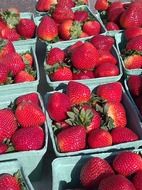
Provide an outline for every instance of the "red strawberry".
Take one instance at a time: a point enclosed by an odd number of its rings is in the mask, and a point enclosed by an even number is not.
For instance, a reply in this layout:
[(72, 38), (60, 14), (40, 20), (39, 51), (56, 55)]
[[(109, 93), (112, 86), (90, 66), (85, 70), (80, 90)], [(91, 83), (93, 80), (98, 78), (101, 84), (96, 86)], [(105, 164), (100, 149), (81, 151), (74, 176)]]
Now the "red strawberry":
[(142, 94), (142, 80), (141, 76), (137, 75), (138, 76), (134, 75), (129, 77), (127, 82), (129, 90), (133, 97), (134, 96), (140, 96), (138, 95)]
[(73, 73), (73, 80), (77, 80), (88, 79), (94, 78), (94, 74), (93, 71), (78, 71), (80, 72)]
[(111, 63), (106, 63), (102, 64), (96, 67), (96, 70), (94, 72), (95, 77), (104, 77), (115, 76), (119, 75), (119, 70), (118, 66)]
[(71, 60), (74, 67), (81, 70), (91, 70), (95, 68), (97, 64), (99, 56), (97, 49), (89, 42), (86, 42), (79, 47), (72, 53)]
[(74, 21), (70, 19), (71, 20), (67, 19), (69, 20), (64, 20), (59, 26), (59, 37), (60, 35), (61, 39), (66, 40), (74, 39), (79, 38), (79, 37), (81, 33), (81, 27), (80, 23)]
[(48, 52), (46, 59), (46, 63), (50, 65), (54, 65), (56, 63), (60, 63), (64, 61), (65, 55), (64, 51), (59, 48), (55, 48), (57, 47), (53, 48)]
[(110, 51), (102, 50), (97, 51), (99, 52), (99, 56), (98, 65), (105, 64), (103, 63), (108, 63), (117, 64), (117, 60), (115, 56), (110, 52)]
[(72, 80), (72, 72), (70, 68), (66, 67), (59, 67), (56, 71), (51, 74), (50, 77), (52, 81), (59, 81)]
[(67, 95), (63, 93), (59, 92), (56, 92), (54, 93), (50, 96), (48, 100), (47, 106), (46, 110), (47, 108), (48, 113), (52, 120), (59, 121), (57, 122), (65, 120), (67, 117), (67, 110), (68, 112), (71, 108), (70, 101)]
[(126, 50), (131, 50), (142, 51), (142, 35), (138, 36), (137, 36), (129, 41), (128, 42), (126, 46)]
[(112, 11), (119, 8), (123, 8), (124, 6), (124, 4), (119, 0), (117, 1), (115, 1), (111, 3), (107, 11), (110, 12), (108, 11)]
[(3, 173), (5, 174), (1, 174), (0, 177), (0, 189), (7, 190), (9, 189), (14, 190), (20, 190), (21, 188), (21, 187), (20, 183), (16, 177), (11, 175), (12, 174)]
[(97, 95), (106, 100), (109, 102), (120, 102), (122, 99), (122, 86), (120, 82), (114, 82), (116, 83), (111, 83), (98, 86), (96, 92)]
[(6, 65), (2, 63), (0, 63), (0, 85), (5, 84), (6, 83), (8, 79), (8, 75), (9, 71)]
[(30, 93), (28, 94), (27, 94), (20, 96), (16, 99), (16, 105), (17, 105), (24, 101), (33, 102), (35, 104), (39, 105), (39, 99), (37, 94), (35, 93)]
[(0, 17), (0, 31), (3, 29), (7, 27), (7, 25)]
[(128, 9), (125, 10), (122, 14), (120, 18), (120, 23), (123, 28), (125, 28), (125, 29), (133, 26), (134, 27), (141, 27), (142, 23), (142, 8), (141, 3), (135, 2), (134, 2), (130, 4), (128, 8)]
[(140, 69), (142, 66), (142, 56), (137, 54), (133, 54), (125, 58), (124, 59), (124, 65), (126, 69)]
[(136, 189), (137, 190), (142, 190), (142, 170), (140, 170), (135, 173), (133, 179), (132, 177), (132, 181)]
[(34, 127), (22, 128), (18, 129), (14, 134), (11, 139), (13, 145), (15, 150), (18, 151), (25, 151), (34, 150), (38, 150), (42, 148), (44, 143), (44, 132), (42, 128), (37, 126), (38, 127)]
[(15, 111), (15, 116), (18, 121), (22, 127), (29, 127), (33, 126), (42, 125), (44, 124), (46, 118), (45, 115), (42, 110), (39, 106), (29, 101), (25, 102), (26, 101), (22, 101), (21, 103), (17, 105), (17, 107)]
[(59, 0), (57, 6), (58, 7), (63, 8), (61, 9), (68, 8), (73, 8), (75, 6), (75, 2), (72, 0)]
[(5, 28), (1, 30), (0, 33), (1, 38), (10, 40), (11, 41), (16, 41), (20, 40), (20, 36), (17, 32), (16, 29), (12, 28), (14, 29), (9, 28)]
[(130, 40), (138, 36), (142, 35), (142, 28), (140, 27), (135, 27), (131, 26), (133, 27), (128, 28), (125, 30), (124, 31), (125, 36), (126, 40)]
[(114, 44), (114, 38), (109, 36), (101, 35), (100, 34), (95, 36), (91, 39), (91, 42), (97, 49), (106, 51), (107, 49), (107, 51), (111, 50), (111, 49)]
[(93, 157), (95, 158), (90, 158), (83, 166), (80, 173), (80, 179), (81, 183), (84, 187), (92, 189), (93, 188), (99, 184), (101, 180), (102, 180), (107, 177), (113, 174), (114, 172), (113, 170), (107, 161), (103, 159), (98, 157)]
[(111, 131), (112, 141), (113, 144), (117, 144), (126, 142), (130, 142), (138, 140), (139, 138), (136, 133), (135, 133), (130, 129), (126, 127), (124, 128), (115, 128)]
[(77, 10), (79, 11), (75, 11), (74, 16), (74, 20), (79, 22), (83, 22), (87, 20), (89, 15), (88, 16), (88, 12), (84, 10)]
[(14, 81), (15, 83), (28, 82), (35, 81), (35, 77), (27, 72), (28, 71), (21, 71), (15, 76)]
[(74, 81), (70, 81), (67, 86), (66, 90), (66, 94), (67, 94), (70, 100), (71, 105), (80, 104), (85, 103), (89, 101), (91, 97), (91, 92), (89, 88), (90, 87), (88, 87), (85, 85)]
[(83, 26), (83, 31), (89, 35), (91, 36), (92, 35), (98, 35), (101, 31), (101, 26), (99, 22), (95, 20), (91, 21), (86, 21)]
[(88, 34), (82, 31), (79, 37), (80, 38), (84, 38), (90, 36)]
[(41, 11), (39, 12), (49, 11), (52, 6), (53, 5), (57, 4), (57, 1), (55, 0), (38, 0), (36, 6), (36, 10)]
[(59, 148), (60, 152), (73, 152), (81, 150), (85, 148), (86, 144), (86, 133), (85, 129), (81, 126), (77, 126), (75, 127), (71, 127), (67, 128), (60, 132), (57, 136), (57, 144)]
[(75, 51), (77, 50), (75, 49), (79, 47), (84, 43), (82, 41), (78, 41), (76, 42), (72, 45), (67, 48), (67, 52), (68, 54), (72, 54), (74, 50)]
[(11, 137), (15, 132), (18, 126), (17, 125), (16, 119), (12, 110), (7, 108), (5, 109), (1, 109), (0, 112), (0, 142), (3, 142), (4, 139), (11, 138)]
[(59, 121), (61, 122), (53, 122), (53, 125), (51, 126), (54, 126), (58, 129), (64, 129), (70, 127), (70, 125), (64, 121)]
[(115, 159), (113, 161), (113, 167), (114, 169), (117, 173), (125, 176), (129, 176), (142, 169), (142, 160), (141, 156), (136, 153), (127, 151), (120, 153), (115, 157)]
[(108, 31), (115, 30), (120, 30), (119, 26), (115, 23), (113, 22), (109, 22), (106, 24), (106, 28)]
[(88, 146), (91, 148), (98, 148), (110, 146), (112, 145), (112, 138), (109, 132), (103, 129), (99, 129), (101, 128), (93, 130), (89, 133), (88, 138), (88, 139), (87, 143), (88, 141)]
[(32, 68), (34, 61), (34, 59), (31, 53), (29, 52), (24, 52), (26, 53), (22, 54), (22, 58), (24, 62), (26, 65), (30, 65)]
[(100, 182), (98, 190), (117, 190), (115, 189), (120, 190), (135, 190), (135, 188), (132, 182), (122, 175), (114, 175), (110, 176), (104, 179)]
[(47, 41), (51, 41), (55, 39), (58, 35), (58, 28), (54, 20), (48, 16), (44, 16), (41, 21), (38, 27), (37, 28), (37, 36), (43, 40)]
[(0, 58), (4, 57), (6, 54), (14, 53), (15, 51), (15, 50), (14, 46), (12, 42), (8, 40), (0, 39)]
[(21, 18), (20, 21), (16, 27), (17, 32), (23, 37), (26, 38), (33, 38), (35, 34), (36, 26), (33, 20), (26, 18)]
[(4, 144), (5, 143), (0, 143), (0, 154), (2, 154), (6, 153), (6, 152), (8, 149), (8, 145)]
[(94, 7), (96, 10), (103, 11), (108, 9), (109, 5), (109, 4), (108, 0), (97, 0)]

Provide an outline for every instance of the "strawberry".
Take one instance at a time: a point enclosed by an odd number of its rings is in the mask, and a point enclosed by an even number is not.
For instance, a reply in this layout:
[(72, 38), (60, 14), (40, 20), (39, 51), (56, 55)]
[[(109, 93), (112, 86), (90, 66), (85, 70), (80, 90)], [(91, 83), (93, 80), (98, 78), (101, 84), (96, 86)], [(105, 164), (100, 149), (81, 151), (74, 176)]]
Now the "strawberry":
[(75, 6), (75, 2), (72, 0), (59, 0), (57, 6), (58, 7), (63, 8), (61, 9), (68, 8), (73, 8)]
[(119, 26), (115, 23), (113, 22), (109, 22), (106, 24), (106, 28), (108, 31), (115, 30), (120, 30)]
[(20, 40), (20, 36), (17, 32), (15, 28), (11, 29), (12, 28), (5, 28), (1, 30), (0, 33), (1, 38), (10, 40), (11, 41), (16, 41)]
[(107, 100), (109, 102), (120, 102), (122, 99), (122, 86), (120, 82), (114, 82), (116, 83), (111, 83), (98, 86), (96, 92), (97, 95), (105, 100)]
[(53, 48), (48, 52), (46, 59), (46, 64), (53, 65), (57, 63), (62, 63), (64, 61), (65, 55), (64, 51), (59, 48), (55, 48), (57, 47)]
[(1, 174), (0, 177), (0, 189), (7, 190), (9, 189), (14, 190), (20, 190), (21, 188), (21, 187), (20, 183), (16, 177), (11, 175), (12, 174), (5, 173), (3, 174)]
[(15, 150), (18, 151), (25, 151), (34, 150), (38, 150), (42, 148), (44, 143), (44, 132), (42, 128), (37, 126), (38, 127), (34, 127), (22, 128), (18, 129), (14, 134), (11, 139), (12, 143), (12, 146), (13, 144)]
[(30, 93), (28, 94), (27, 94), (20, 96), (17, 98), (15, 104), (16, 102), (16, 106), (17, 105), (24, 101), (33, 102), (35, 104), (39, 105), (39, 99), (37, 94), (35, 93)]
[(74, 39), (79, 38), (79, 37), (81, 33), (81, 26), (79, 22), (76, 22), (70, 19), (66, 20), (64, 20), (59, 26), (59, 37), (60, 35), (61, 39), (66, 40)]
[(109, 4), (108, 0), (96, 0), (96, 2), (94, 8), (99, 11), (103, 11), (108, 9), (109, 5)]
[(127, 82), (128, 86), (129, 89), (131, 94), (133, 95), (131, 96), (140, 96), (138, 95), (142, 94), (142, 80), (141, 76), (137, 75), (134, 75), (129, 77)]
[(100, 181), (109, 176), (113, 174), (114, 172), (113, 170), (107, 161), (103, 159), (98, 157), (96, 157), (88, 159), (86, 163), (85, 163), (81, 169), (80, 175), (80, 179), (81, 183), (83, 186), (84, 187), (91, 189), (98, 185), (100, 182)]
[(90, 36), (88, 34), (82, 31), (79, 37), (80, 38), (84, 38)]
[(7, 27), (6, 23), (0, 18), (0, 31), (5, 28)]
[(72, 80), (72, 72), (70, 68), (66, 67), (62, 66), (64, 67), (59, 67), (56, 71), (51, 74), (50, 77), (52, 81), (59, 81)]
[(47, 109), (47, 111), (52, 120), (54, 120), (58, 122), (61, 121), (65, 120), (67, 117), (67, 110), (68, 112), (71, 108), (69, 97), (65, 94), (60, 92), (56, 92), (54, 93), (49, 97), (46, 109)]
[(49, 11), (50, 9), (51, 7), (52, 9), (52, 6), (57, 4), (57, 0), (38, 0), (36, 6), (36, 10), (40, 12)]
[(6, 152), (8, 149), (8, 145), (3, 143), (0, 143), (0, 154), (2, 154), (6, 153)]
[(110, 176), (104, 179), (100, 182), (98, 190), (117, 190), (115, 189), (120, 190), (135, 190), (135, 188), (132, 182), (122, 175), (114, 175)]
[(17, 32), (23, 37), (26, 38), (33, 38), (35, 34), (36, 26), (33, 20), (26, 18), (21, 18), (17, 26), (16, 27)]
[(27, 101), (22, 101), (22, 102), (18, 104), (16, 109), (15, 112), (15, 116), (18, 121), (22, 127), (29, 127), (39, 125), (43, 125), (45, 121), (46, 118), (45, 115), (42, 110), (38, 105), (33, 103), (29, 101), (25, 102)]
[(88, 18), (89, 16), (87, 11), (83, 10), (77, 10), (79, 11), (75, 11), (74, 16), (74, 20), (80, 22), (85, 22)]
[(15, 50), (14, 46), (12, 42), (8, 40), (0, 39), (0, 58), (4, 57), (6, 54), (14, 53), (15, 51)]
[(142, 51), (142, 35), (138, 36), (137, 36), (129, 41), (128, 42), (126, 45), (126, 50), (131, 50)]
[(74, 14), (71, 8), (66, 7), (64, 8), (60, 7), (56, 7), (56, 8), (53, 14), (52, 15), (52, 16), (55, 21), (55, 22), (60, 23), (64, 22), (66, 20), (73, 20), (74, 18)]
[(107, 11), (109, 12), (114, 10), (117, 9), (125, 7), (124, 6), (124, 4), (119, 0), (117, 1), (111, 2), (111, 3)]
[(124, 58), (124, 65), (126, 69), (140, 69), (142, 66), (142, 56), (138, 54), (133, 54), (129, 56)]
[(135, 133), (130, 129), (126, 127), (124, 128), (115, 128), (111, 131), (112, 141), (113, 144), (117, 144), (126, 142), (130, 142), (135, 141), (139, 139), (138, 135)]
[(75, 127), (71, 127), (67, 128), (60, 132), (57, 136), (57, 144), (59, 148), (60, 152), (73, 152), (81, 150), (85, 148), (86, 144), (86, 133), (85, 129), (81, 126), (77, 126)]
[(137, 171), (134, 175), (132, 179), (132, 181), (136, 189), (137, 190), (142, 190), (142, 170), (138, 170), (140, 171)]
[(91, 42), (97, 49), (107, 51), (111, 50), (111, 49), (115, 42), (113, 37), (108, 36), (99, 34), (99, 35), (94, 36), (91, 40)]
[(76, 48), (80, 47), (83, 43), (82, 41), (78, 41), (76, 42), (72, 45), (67, 48), (67, 53), (70, 54), (72, 54), (75, 50), (76, 52)]
[(95, 68), (97, 64), (99, 57), (99, 55), (97, 50), (90, 42), (86, 42), (79, 47), (72, 53), (71, 60), (74, 67), (81, 70), (91, 70)]
[(71, 105), (76, 105), (88, 102), (90, 100), (91, 96), (91, 92), (89, 88), (90, 87), (88, 87), (85, 85), (74, 81), (70, 81), (67, 86), (66, 90), (66, 94), (67, 94), (70, 100)]
[(141, 3), (135, 2), (134, 2), (130, 4), (128, 8), (128, 9), (125, 10), (122, 14), (120, 18), (120, 25), (124, 28), (126, 29), (133, 26), (134, 27), (141, 27), (142, 23), (142, 8)]
[(110, 146), (112, 145), (112, 139), (111, 134), (107, 131), (103, 129), (98, 128), (98, 129), (93, 130), (89, 133), (87, 143), (88, 141), (88, 146), (91, 148), (98, 148)]
[(138, 36), (141, 36), (142, 34), (142, 28), (140, 27), (129, 27), (131, 28), (126, 28), (128, 29), (124, 30), (124, 33), (126, 40), (130, 40)]
[(25, 64), (22, 59), (22, 58), (19, 53), (13, 53), (6, 55), (2, 60), (3, 64), (5, 64), (10, 71), (14, 76), (18, 74), (19, 72), (25, 69)]
[(52, 124), (53, 128), (54, 126), (58, 129), (64, 129), (70, 127), (70, 125), (64, 121), (59, 121), (61, 122), (53, 122), (53, 126)]
[(118, 66), (111, 63), (106, 63), (102, 64), (96, 67), (95, 72), (94, 70), (94, 74), (96, 78), (99, 77), (104, 77), (115, 76), (119, 75), (119, 70)]
[(115, 159), (113, 161), (113, 167), (115, 171), (119, 174), (126, 176), (126, 177), (129, 176), (142, 169), (142, 160), (141, 156), (136, 153), (127, 151), (124, 152), (120, 153), (115, 157)]
[(3, 109), (1, 109), (0, 112), (0, 142), (3, 142), (5, 139), (10, 138), (11, 138), (11, 137), (15, 132), (18, 126), (17, 125), (16, 119), (12, 110), (7, 108)]
[(31, 53), (30, 52), (26, 52), (21, 55), (23, 60), (26, 65), (30, 65), (32, 68), (34, 61), (34, 59)]
[(48, 16), (44, 16), (41, 21), (38, 27), (37, 28), (37, 36), (43, 40), (47, 41), (51, 41), (55, 39), (58, 35), (58, 28), (54, 20)]
[(22, 71), (24, 70), (21, 71), (15, 76), (14, 81), (15, 83), (28, 82), (35, 81), (35, 77), (31, 74), (30, 74), (26, 71)]
[(86, 21), (83, 26), (83, 31), (89, 35), (91, 36), (92, 35), (98, 35), (101, 31), (101, 26), (99, 22), (95, 20), (91, 21)]
[(117, 64), (117, 60), (115, 56), (110, 52), (110, 51), (102, 50), (97, 51), (99, 52), (99, 56), (98, 65), (105, 64), (103, 63), (108, 63)]
[(93, 71), (81, 71), (73, 73), (73, 80), (77, 80), (88, 79), (94, 78), (94, 74)]
[(6, 65), (2, 63), (0, 63), (0, 85), (2, 85), (6, 83), (8, 79), (8, 75), (9, 71)]

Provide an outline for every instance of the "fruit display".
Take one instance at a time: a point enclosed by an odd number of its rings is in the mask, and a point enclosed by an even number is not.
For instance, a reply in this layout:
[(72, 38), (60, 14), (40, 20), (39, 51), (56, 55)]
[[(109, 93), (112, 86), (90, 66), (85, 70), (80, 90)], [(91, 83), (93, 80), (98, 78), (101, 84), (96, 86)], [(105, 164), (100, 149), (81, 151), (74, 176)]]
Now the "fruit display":
[(57, 7), (55, 10), (51, 15), (47, 15), (39, 16), (35, 17), (35, 21), (38, 25), (37, 30), (37, 37), (43, 41), (47, 42), (48, 43), (71, 40), (100, 34), (100, 33), (104, 32), (102, 25), (99, 20), (96, 16), (92, 14), (88, 7), (89, 6), (82, 6), (73, 10), (71, 8), (65, 9), (67, 8)]
[[(52, 167), (54, 179), (53, 182), (53, 189), (59, 189), (59, 185), (61, 190), (66, 190), (68, 189), (73, 190), (77, 189), (82, 190), (86, 189), (109, 190), (123, 190), (121, 189), (127, 190), (137, 190), (141, 189), (142, 183), (141, 184), (142, 174), (142, 161), (141, 152), (122, 151), (124, 152), (113, 153), (97, 154), (93, 154), (85, 156), (79, 156), (70, 158), (64, 158), (57, 159), (53, 162)], [(64, 183), (60, 183), (63, 179)]]
[(0, 13), (0, 38), (5, 39), (7, 39), (11, 41), (27, 40), (30, 39), (35, 38), (36, 32), (36, 25), (34, 22), (33, 18), (33, 14), (31, 13), (20, 13), (18, 9), (14, 8), (10, 8), (6, 10), (1, 10)]
[(89, 87), (81, 83), (73, 81), (70, 81), (65, 89), (65, 93), (58, 91), (51, 93), (47, 94), (46, 99), (46, 109), (48, 113), (50, 118), (47, 118), (49, 123), (48, 125), (50, 133), (52, 137), (52, 142), (54, 146), (54, 150), (57, 156), (70, 155), (77, 155), (82, 153), (99, 152), (103, 152), (117, 149), (126, 147), (133, 146), (135, 142), (139, 141), (142, 138), (139, 136), (141, 128), (139, 119), (134, 121), (131, 120), (130, 112), (132, 114), (136, 114), (130, 104), (128, 97), (126, 97), (120, 82), (118, 82), (100, 85), (91, 91)]
[(136, 27), (141, 27), (142, 25), (142, 6), (141, 1), (135, 1), (131, 2), (127, 1), (126, 2), (118, 1), (109, 2), (108, 0), (96, 0), (94, 3), (94, 9), (98, 11), (103, 22), (106, 28), (106, 30), (110, 31), (114, 31), (125, 30), (129, 28)]

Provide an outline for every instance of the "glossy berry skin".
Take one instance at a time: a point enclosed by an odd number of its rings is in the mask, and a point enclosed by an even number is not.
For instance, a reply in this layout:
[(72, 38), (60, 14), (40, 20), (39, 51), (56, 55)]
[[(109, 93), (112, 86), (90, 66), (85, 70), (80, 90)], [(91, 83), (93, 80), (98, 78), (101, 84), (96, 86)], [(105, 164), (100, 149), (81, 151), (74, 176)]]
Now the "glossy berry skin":
[(59, 68), (55, 71), (55, 72), (50, 75), (51, 80), (54, 81), (59, 81), (72, 80), (72, 72), (70, 68), (66, 67), (61, 67)]
[(1, 174), (0, 177), (0, 189), (7, 190), (9, 189), (14, 190), (20, 190), (21, 189), (20, 184), (18, 181), (18, 179), (10, 174), (4, 173), (6, 174)]
[(127, 82), (129, 90), (133, 97), (134, 96), (138, 96), (142, 94), (142, 80), (141, 76), (138, 76), (134, 75), (129, 77)]
[(96, 10), (101, 11), (107, 10), (109, 6), (108, 0), (97, 0), (94, 7)]
[(104, 50), (99, 50), (98, 53), (99, 51), (99, 56), (98, 65), (100, 65), (108, 63), (114, 64), (114, 65), (118, 63), (117, 59), (111, 52), (107, 50), (108, 51)]
[(134, 69), (140, 69), (142, 66), (142, 56), (141, 55), (133, 54), (135, 55), (131, 55), (125, 58), (124, 61), (124, 65), (126, 69), (131, 69), (129, 70)]
[(94, 78), (94, 75), (93, 71), (80, 71), (76, 73), (73, 73), (73, 80), (77, 80), (88, 79)]
[(75, 11), (74, 16), (74, 20), (78, 21), (79, 22), (83, 22), (87, 20), (89, 15), (88, 16), (88, 12), (84, 10), (78, 10), (80, 11)]
[(20, 40), (20, 36), (17, 32), (15, 28), (11, 28), (13, 29), (7, 27), (3, 29), (2, 29), (0, 33), (1, 38), (6, 39), (12, 41), (16, 41)]
[(17, 106), (19, 104), (24, 101), (28, 102), (26, 101), (34, 103), (35, 104), (39, 105), (39, 98), (37, 94), (35, 93), (30, 93), (28, 94), (27, 94), (20, 96), (17, 98), (15, 103), (16, 103)]
[(89, 35), (90, 36), (94, 35), (98, 35), (101, 31), (101, 26), (99, 22), (94, 20), (95, 21), (89, 21), (85, 22), (85, 24), (83, 26), (83, 31)]
[(64, 51), (59, 48), (56, 48), (56, 47), (52, 49), (48, 52), (46, 59), (46, 63), (50, 65), (53, 65), (57, 63), (62, 63), (64, 61), (65, 55)]
[(49, 11), (51, 7), (51, 5), (53, 5), (57, 3), (56, 0), (38, 0), (36, 6), (36, 10), (38, 10), (40, 12), (44, 11), (42, 12), (46, 11)]
[(142, 170), (138, 170), (140, 171), (137, 171), (134, 175), (132, 179), (132, 183), (133, 183), (136, 189), (137, 190), (142, 190)]
[(6, 40), (2, 39), (0, 41), (0, 58), (4, 57), (7, 53), (8, 54), (15, 52), (15, 49), (13, 43), (11, 41), (4, 39)]
[(129, 28), (124, 31), (124, 32), (126, 40), (130, 40), (138, 36), (142, 35), (142, 28), (140, 27), (131, 27)]
[(86, 133), (85, 129), (81, 126), (74, 126), (76, 127), (71, 127), (67, 128), (60, 132), (57, 136), (57, 144), (59, 148), (59, 151), (62, 152), (73, 152), (81, 150), (85, 148), (86, 146)]
[(135, 36), (137, 37), (133, 38), (129, 41), (128, 42), (126, 45), (126, 50), (131, 50), (142, 51), (142, 35), (138, 36)]
[(8, 76), (9, 71), (6, 65), (2, 63), (0, 63), (0, 85), (5, 84), (7, 82)]

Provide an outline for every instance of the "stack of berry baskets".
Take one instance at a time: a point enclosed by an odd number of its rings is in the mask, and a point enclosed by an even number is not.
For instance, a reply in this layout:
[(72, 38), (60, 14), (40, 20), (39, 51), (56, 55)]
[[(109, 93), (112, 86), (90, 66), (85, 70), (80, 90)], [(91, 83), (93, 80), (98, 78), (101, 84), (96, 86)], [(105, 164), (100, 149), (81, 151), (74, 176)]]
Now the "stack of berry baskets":
[(90, 88), (86, 85), (74, 81), (70, 81), (64, 90), (66, 91), (60, 91), (48, 92), (45, 96), (45, 103), (47, 114), (47, 118), (49, 130), (55, 154), (59, 157), (66, 156), (70, 156), (84, 154), (109, 152), (118, 151), (126, 149), (136, 149), (140, 147), (142, 143), (142, 138), (141, 134), (142, 130), (140, 120), (134, 108), (133, 110), (133, 105), (129, 99), (120, 82), (109, 83), (101, 85), (94, 85), (94, 88)]
[(57, 158), (52, 162), (52, 166), (53, 184), (52, 189), (55, 190), (80, 189), (78, 190), (89, 189), (107, 190), (105, 189), (114, 190), (118, 190), (125, 189), (134, 190), (139, 189), (142, 185), (142, 164), (141, 149), (136, 151), (128, 151), (108, 153), (99, 154), (95, 154), (72, 157), (61, 158)]
[(47, 149), (48, 135), (47, 129), (46, 116), (44, 107), (42, 99), (39, 93), (35, 92), (29, 92), (31, 93), (16, 94), (5, 96), (5, 100), (0, 101), (0, 124), (1, 122), (0, 131), (1, 131), (0, 136), (0, 161), (17, 159), (22, 165), (27, 176), (33, 172), (37, 167), (41, 160), (42, 164), (42, 159)]
[(19, 45), (26, 43), (35, 44), (36, 42), (36, 25), (34, 21), (34, 14), (30, 12), (22, 12), (20, 13), (18, 9), (14, 8), (9, 8), (9, 9), (1, 11), (0, 12), (0, 19), (1, 17), (0, 24), (0, 38), (10, 40), (16, 44), (21, 44)]
[(88, 39), (81, 40), (77, 40), (73, 42), (63, 43), (58, 43), (47, 46), (47, 51), (45, 60), (44, 64), (44, 68), (46, 73), (46, 78), (47, 82), (52, 89), (61, 88), (65, 84), (66, 84), (71, 80), (75, 80), (79, 82), (83, 83), (87, 85), (94, 86), (94, 84), (101, 84), (109, 82), (114, 82), (120, 80), (122, 76), (122, 68), (119, 56), (117, 51), (115, 47), (115, 43), (114, 38), (107, 35), (105, 33), (99, 34), (95, 36)]
[(2, 190), (5, 186), (5, 188), (9, 188), (17, 190), (34, 190), (34, 189), (29, 179), (25, 173), (24, 169), (20, 162), (17, 160), (12, 160), (8, 161), (1, 161), (0, 164), (0, 187)]
[(2, 39), (0, 41), (1, 50), (0, 51), (0, 94), (1, 100), (7, 94), (16, 94), (24, 92), (37, 91), (37, 89), (39, 82), (39, 68), (35, 51), (35, 45), (29, 43), (22, 45), (13, 45), (11, 41)]

